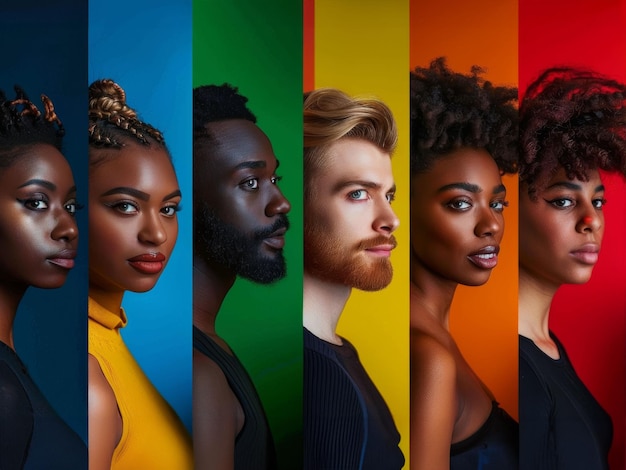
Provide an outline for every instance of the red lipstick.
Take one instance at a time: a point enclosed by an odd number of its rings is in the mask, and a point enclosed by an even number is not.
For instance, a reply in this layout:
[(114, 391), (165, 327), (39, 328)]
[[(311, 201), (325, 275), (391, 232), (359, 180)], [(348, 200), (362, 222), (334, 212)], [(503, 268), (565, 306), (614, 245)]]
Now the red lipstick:
[(475, 265), (479, 268), (489, 270), (494, 268), (497, 264), (498, 260), (499, 246), (486, 246), (476, 252), (472, 253), (468, 255), (468, 259)]
[(152, 275), (157, 274), (163, 270), (166, 258), (162, 253), (157, 252), (155, 253), (147, 253), (138, 255), (127, 260), (134, 269), (143, 274)]

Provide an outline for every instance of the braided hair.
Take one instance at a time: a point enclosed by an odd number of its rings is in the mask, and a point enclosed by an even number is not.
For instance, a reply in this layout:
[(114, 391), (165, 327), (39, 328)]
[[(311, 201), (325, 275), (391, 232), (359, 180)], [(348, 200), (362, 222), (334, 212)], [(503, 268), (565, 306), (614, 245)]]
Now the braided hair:
[(513, 173), (517, 172), (518, 146), (518, 133), (517, 88), (496, 86), (482, 78), (483, 68), (476, 66), (472, 66), (470, 74), (455, 73), (448, 68), (444, 57), (440, 57), (432, 61), (428, 68), (417, 67), (410, 75), (411, 135), (411, 174), (415, 175), (429, 169), (438, 156), (447, 154), (461, 147), (484, 148), (493, 158), (502, 173)]
[(546, 69), (528, 88), (520, 107), (520, 180), (527, 185), (529, 195), (534, 199), (537, 190), (541, 189), (560, 168), (564, 169), (568, 178), (589, 181), (589, 171), (597, 169), (620, 172), (626, 175), (626, 85), (602, 76), (592, 71), (567, 67)]
[(131, 143), (136, 143), (147, 146), (156, 145), (166, 148), (164, 138), (161, 132), (149, 124), (142, 121), (138, 118), (136, 111), (127, 105), (125, 92), (120, 85), (110, 79), (101, 79), (92, 83), (89, 88), (89, 138), (91, 163), (95, 164), (107, 156), (98, 154), (92, 150), (101, 149), (119, 149)]
[(41, 98), (43, 106), (43, 112), (30, 100), (22, 89), (18, 85), (14, 87), (17, 96), (12, 100), (7, 98), (4, 91), (0, 90), (0, 167), (10, 166), (19, 154), (19, 147), (40, 144), (52, 145), (60, 151), (65, 130), (61, 121), (57, 115), (52, 100), (42, 93)]

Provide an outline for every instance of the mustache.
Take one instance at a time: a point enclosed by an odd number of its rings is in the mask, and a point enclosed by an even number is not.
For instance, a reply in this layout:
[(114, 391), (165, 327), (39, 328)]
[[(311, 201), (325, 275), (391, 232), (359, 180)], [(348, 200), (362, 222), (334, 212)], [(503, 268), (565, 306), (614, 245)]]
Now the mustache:
[(357, 246), (357, 250), (362, 250), (372, 248), (381, 245), (392, 245), (394, 249), (397, 245), (396, 237), (392, 235), (390, 237), (386, 237), (381, 235), (372, 238), (360, 241)]
[(279, 214), (277, 219), (269, 226), (265, 228), (258, 230), (254, 232), (254, 239), (259, 241), (269, 237), (275, 232), (280, 229), (289, 230), (290, 224), (288, 217), (284, 214)]

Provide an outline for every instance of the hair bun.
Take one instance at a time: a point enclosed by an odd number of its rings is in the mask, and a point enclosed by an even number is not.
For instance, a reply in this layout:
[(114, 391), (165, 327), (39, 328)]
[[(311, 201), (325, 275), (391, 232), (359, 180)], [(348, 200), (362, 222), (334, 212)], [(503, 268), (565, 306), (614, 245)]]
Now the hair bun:
[(126, 95), (124, 90), (117, 83), (110, 79), (101, 79), (92, 83), (89, 88), (89, 117), (92, 118), (110, 120), (116, 115), (124, 119), (137, 119), (137, 113), (126, 104)]

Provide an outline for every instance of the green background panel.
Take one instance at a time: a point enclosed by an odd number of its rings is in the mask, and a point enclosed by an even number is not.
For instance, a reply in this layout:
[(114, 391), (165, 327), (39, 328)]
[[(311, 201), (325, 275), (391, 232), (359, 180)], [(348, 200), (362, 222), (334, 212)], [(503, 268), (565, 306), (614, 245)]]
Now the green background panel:
[(302, 3), (289, 0), (258, 2), (254, 0), (225, 1), (195, 0), (193, 6), (193, 86), (228, 83), (238, 87), (241, 94), (249, 98), (248, 106), (257, 117), (257, 124), (269, 137), (280, 162), (279, 175), (283, 176), (280, 187), (292, 206), (289, 216), (291, 227), (286, 237), (285, 253), (288, 269), (287, 278), (269, 286), (262, 286), (238, 279), (228, 295), (218, 316), (217, 330), (227, 341), (247, 368), (259, 392), (272, 428), (281, 469), (301, 468), (302, 442), (302, 190)]

